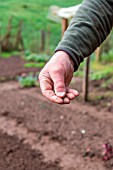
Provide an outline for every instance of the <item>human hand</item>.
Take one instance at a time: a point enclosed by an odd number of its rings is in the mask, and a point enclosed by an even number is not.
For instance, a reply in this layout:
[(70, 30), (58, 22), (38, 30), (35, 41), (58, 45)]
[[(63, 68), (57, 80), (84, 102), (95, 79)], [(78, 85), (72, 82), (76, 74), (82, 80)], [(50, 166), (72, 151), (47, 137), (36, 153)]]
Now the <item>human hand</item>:
[(67, 53), (63, 51), (57, 51), (45, 66), (40, 73), (39, 76), (40, 87), (43, 95), (49, 99), (51, 101), (55, 103), (62, 104), (69, 104), (71, 99), (72, 101), (75, 97), (79, 95), (79, 94), (76, 90), (72, 89), (69, 88), (69, 85), (73, 76), (74, 69), (73, 65), (74, 66), (73, 62)]

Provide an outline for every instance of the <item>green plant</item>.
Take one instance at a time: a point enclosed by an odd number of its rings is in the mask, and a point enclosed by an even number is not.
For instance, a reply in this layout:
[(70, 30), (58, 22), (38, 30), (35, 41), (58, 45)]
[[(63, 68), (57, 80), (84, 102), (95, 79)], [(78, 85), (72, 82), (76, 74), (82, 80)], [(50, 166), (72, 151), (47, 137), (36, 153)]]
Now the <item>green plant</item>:
[(93, 80), (99, 80), (105, 78), (105, 79), (113, 75), (113, 63), (105, 64), (101, 64), (103, 63), (93, 61), (90, 66), (90, 71), (91, 69), (90, 74), (90, 78)]
[(12, 51), (14, 52), (2, 52), (2, 55), (0, 57), (3, 58), (8, 58), (12, 56), (19, 56), (20, 54), (20, 52), (16, 51)]
[(38, 54), (32, 53), (32, 54), (24, 56), (24, 58), (26, 61), (39, 62), (47, 62), (50, 58), (51, 57), (46, 54)]
[(113, 81), (113, 77), (111, 77), (111, 78), (105, 81), (101, 84), (101, 88), (105, 88), (109, 87), (110, 83), (111, 85)]
[(18, 21), (21, 20), (23, 21), (22, 35), (24, 40), (24, 45), (26, 49), (31, 49), (31, 45), (32, 45), (32, 47), (37, 40), (37, 47), (41, 48), (40, 47), (40, 30), (44, 29), (45, 30), (47, 31), (49, 26), (51, 34), (50, 39), (50, 50), (54, 51), (54, 49), (60, 40), (61, 36), (61, 25), (57, 23), (51, 22), (51, 21), (47, 19), (48, 12), (51, 5), (56, 5), (64, 7), (68, 7), (82, 2), (82, 0), (73, 0), (69, 1), (65, 0), (55, 0), (45, 0), (47, 1), (39, 0), (4, 0), (6, 1), (0, 0), (0, 18), (2, 30), (1, 31), (1, 35), (3, 36), (6, 31), (6, 30), (8, 19), (11, 15), (13, 18), (13, 35), (17, 32), (17, 28), (14, 26), (18, 25)]
[(31, 73), (30, 75), (23, 77), (25, 76), (19, 76), (18, 79), (19, 83), (21, 87), (29, 87), (38, 86), (37, 78), (36, 74), (34, 77)]
[(24, 51), (25, 56), (29, 56), (31, 54), (30, 50), (25, 50), (27, 51)]
[(104, 63), (109, 63), (113, 62), (113, 50), (111, 50), (107, 53), (103, 53), (101, 57), (101, 62)]
[(113, 70), (102, 70), (104, 71), (99, 71), (92, 74), (91, 75), (91, 79), (94, 80), (99, 80), (105, 78), (106, 78), (112, 74), (113, 72)]
[(83, 77), (83, 71), (79, 70), (76, 72), (74, 72), (74, 76), (77, 77)]
[(25, 63), (24, 66), (25, 68), (29, 68), (33, 67), (37, 68), (41, 68), (46, 64), (43, 62), (38, 63), (32, 62), (27, 62), (29, 63)]

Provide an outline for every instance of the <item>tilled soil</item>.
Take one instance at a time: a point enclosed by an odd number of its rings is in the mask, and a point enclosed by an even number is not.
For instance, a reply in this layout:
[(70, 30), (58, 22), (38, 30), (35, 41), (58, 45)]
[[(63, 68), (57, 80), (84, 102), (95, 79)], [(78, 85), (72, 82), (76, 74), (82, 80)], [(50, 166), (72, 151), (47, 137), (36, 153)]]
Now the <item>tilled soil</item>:
[(25, 62), (21, 57), (17, 56), (12, 56), (12, 57), (5, 59), (0, 57), (0, 81), (2, 81), (14, 79), (18, 76), (22, 74), (23, 73), (36, 72), (40, 70), (37, 68), (25, 68), (24, 66)]
[[(113, 143), (113, 137), (112, 133), (113, 125), (112, 121), (113, 117), (112, 112), (107, 112), (102, 109), (101, 108), (98, 112), (98, 108), (91, 106), (90, 104), (80, 103), (76, 100), (69, 105), (65, 106), (61, 106), (53, 104), (48, 101), (42, 96), (37, 88), (27, 89), (20, 89), (15, 81), (7, 83), (0, 83), (0, 94), (1, 98), (0, 103), (0, 121), (1, 141), (2, 143), (2, 138), (5, 144), (0, 144), (1, 148), (6, 155), (1, 158), (0, 159), (2, 162), (1, 166), (1, 170), (7, 165), (7, 170), (12, 170), (14, 166), (18, 170), (27, 170), (31, 169), (46, 170), (46, 169), (53, 170), (77, 170), (109, 170), (113, 169), (113, 158), (107, 161), (102, 161), (102, 152), (103, 150), (102, 145), (108, 142), (112, 145)], [(12, 149), (11, 153), (7, 156), (7, 148)], [(5, 159), (8, 159), (10, 165), (9, 167)], [(13, 145), (18, 146), (17, 149), (13, 149)], [(87, 150), (91, 151), (87, 154)], [(33, 152), (35, 155), (33, 159)], [(24, 163), (28, 160), (28, 163)]]
[[(91, 99), (89, 103), (84, 103), (80, 96), (79, 98), (75, 100), (69, 105), (61, 106), (52, 103), (48, 101), (43, 97), (38, 88), (24, 89), (20, 88), (16, 81), (10, 81), (8, 82), (0, 83), (0, 156), (0, 170), (72, 170), (113, 170), (113, 154), (108, 161), (103, 160), (103, 144), (109, 143), (113, 148), (113, 109), (112, 102), (113, 104), (112, 89), (112, 83), (109, 87), (109, 91), (106, 89), (101, 89), (99, 85), (103, 82), (91, 82), (89, 92), (90, 90), (90, 97)], [(37, 69), (25, 69), (23, 66), (25, 62), (21, 58), (17, 57), (12, 57), (8, 59), (0, 59), (0, 79), (3, 80), (12, 79), (24, 72), (28, 73), (32, 71), (36, 73)], [(75, 82), (77, 90), (82, 91), (82, 79), (73, 79), (73, 83), (72, 86), (75, 87)]]
[(61, 170), (61, 168), (56, 164), (58, 163), (53, 163), (49, 162), (47, 163), (43, 162), (43, 156), (41, 152), (40, 154), (40, 151), (31, 150), (29, 146), (23, 144), (22, 141), (14, 137), (8, 136), (7, 134), (3, 134), (1, 131), (0, 136), (0, 170), (46, 170)]

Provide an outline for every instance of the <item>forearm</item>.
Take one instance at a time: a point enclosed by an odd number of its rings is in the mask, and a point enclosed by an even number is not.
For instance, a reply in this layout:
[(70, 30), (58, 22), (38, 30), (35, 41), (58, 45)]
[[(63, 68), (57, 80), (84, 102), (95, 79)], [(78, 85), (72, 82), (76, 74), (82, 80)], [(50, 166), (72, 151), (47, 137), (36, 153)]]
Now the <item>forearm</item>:
[(61, 50), (64, 51), (69, 54), (69, 55), (72, 59), (74, 62), (74, 66), (76, 71), (78, 67), (85, 57), (89, 56), (106, 38), (107, 36), (110, 32), (112, 28), (113, 20), (113, 0), (84, 0), (81, 7), (79, 9), (74, 17), (71, 22), (70, 25), (65, 33), (63, 38), (57, 47), (56, 50), (57, 51)]

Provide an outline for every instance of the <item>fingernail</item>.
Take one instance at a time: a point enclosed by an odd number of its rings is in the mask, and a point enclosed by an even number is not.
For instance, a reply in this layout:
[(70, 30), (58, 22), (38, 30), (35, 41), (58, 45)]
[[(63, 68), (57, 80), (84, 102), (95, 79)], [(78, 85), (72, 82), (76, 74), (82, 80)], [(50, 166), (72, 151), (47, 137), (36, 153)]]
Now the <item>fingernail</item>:
[(63, 100), (62, 99), (57, 97), (58, 96), (53, 96), (50, 98), (52, 98), (54, 102), (59, 103), (63, 103)]
[(57, 96), (62, 97), (66, 96), (65, 95), (65, 92), (57, 92)]
[(69, 104), (70, 102), (70, 100), (66, 97), (63, 99), (64, 103), (65, 104)]

